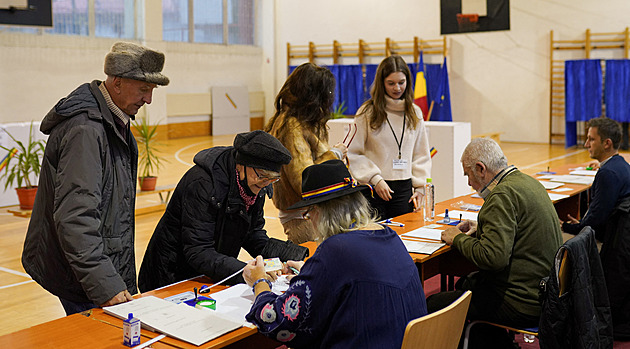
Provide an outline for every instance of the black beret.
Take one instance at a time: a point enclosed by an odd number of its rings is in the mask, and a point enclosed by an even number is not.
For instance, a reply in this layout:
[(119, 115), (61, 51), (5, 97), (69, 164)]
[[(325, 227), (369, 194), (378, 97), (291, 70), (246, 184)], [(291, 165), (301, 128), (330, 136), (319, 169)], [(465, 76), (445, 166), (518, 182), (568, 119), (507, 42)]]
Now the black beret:
[(268, 133), (260, 130), (250, 132), (237, 134), (234, 141), (233, 145), (236, 150), (236, 162), (246, 166), (263, 169), (276, 172), (280, 172), (281, 166), (289, 163), (292, 158), (290, 152), (284, 147), (280, 141)]

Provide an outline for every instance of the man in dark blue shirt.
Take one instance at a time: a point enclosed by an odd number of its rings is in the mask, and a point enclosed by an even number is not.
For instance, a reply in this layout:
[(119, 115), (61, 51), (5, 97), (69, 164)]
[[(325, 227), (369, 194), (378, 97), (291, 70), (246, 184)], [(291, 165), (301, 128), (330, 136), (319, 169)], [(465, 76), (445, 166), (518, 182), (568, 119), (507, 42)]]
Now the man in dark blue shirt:
[(602, 229), (617, 205), (625, 198), (630, 196), (630, 166), (623, 157), (618, 154), (621, 138), (621, 127), (617, 122), (611, 119), (602, 117), (591, 119), (588, 123), (588, 132), (585, 146), (589, 152), (590, 157), (600, 162), (600, 168), (595, 177), (591, 190), (591, 202), (587, 212), (580, 222), (568, 214), (568, 220), (562, 224), (562, 231), (575, 235), (581, 231), (583, 227), (590, 226), (595, 230), (598, 239), (602, 233)]
[(580, 222), (568, 215), (570, 222), (564, 222), (562, 228), (566, 233), (577, 234), (584, 226), (590, 226), (595, 230), (597, 239), (602, 242), (600, 256), (606, 281), (606, 286), (612, 314), (614, 336), (615, 340), (630, 340), (630, 256), (628, 252), (630, 248), (630, 166), (618, 152), (621, 136), (621, 129), (618, 123), (610, 119), (604, 118), (597, 118), (589, 121), (589, 126), (587, 138), (585, 145), (592, 157), (600, 162), (600, 168), (593, 182), (591, 203), (585, 216)]

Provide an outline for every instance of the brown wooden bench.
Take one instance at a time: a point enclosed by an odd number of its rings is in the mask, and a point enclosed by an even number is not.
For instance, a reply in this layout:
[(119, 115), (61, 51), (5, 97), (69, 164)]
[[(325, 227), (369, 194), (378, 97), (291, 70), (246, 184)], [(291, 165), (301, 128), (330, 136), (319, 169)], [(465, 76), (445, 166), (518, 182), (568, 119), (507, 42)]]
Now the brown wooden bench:
[(153, 194), (158, 194), (160, 198), (162, 204), (167, 204), (170, 198), (171, 194), (174, 190), (176, 186), (176, 185), (172, 184), (170, 185), (158, 186), (154, 189), (156, 190), (148, 191), (142, 191), (138, 189), (136, 195), (137, 196), (141, 196)]

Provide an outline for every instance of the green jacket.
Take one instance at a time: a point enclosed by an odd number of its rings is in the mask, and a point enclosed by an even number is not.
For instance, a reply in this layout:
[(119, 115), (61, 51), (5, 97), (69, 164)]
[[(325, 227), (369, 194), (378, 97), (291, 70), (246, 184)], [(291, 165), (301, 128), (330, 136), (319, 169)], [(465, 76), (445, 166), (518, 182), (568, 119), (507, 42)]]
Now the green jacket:
[(481, 270), (474, 278), (473, 283), (482, 287), (483, 292), (496, 293), (492, 296), (504, 295), (504, 300), (521, 313), (538, 317), (541, 308), (538, 293), (538, 286), (541, 278), (549, 275), (555, 254), (562, 243), (562, 236), (557, 213), (545, 189), (536, 179), (517, 170), (505, 176), (486, 198), (478, 216), (478, 229), (475, 237), (460, 234), (455, 237), (453, 245), (468, 259)]

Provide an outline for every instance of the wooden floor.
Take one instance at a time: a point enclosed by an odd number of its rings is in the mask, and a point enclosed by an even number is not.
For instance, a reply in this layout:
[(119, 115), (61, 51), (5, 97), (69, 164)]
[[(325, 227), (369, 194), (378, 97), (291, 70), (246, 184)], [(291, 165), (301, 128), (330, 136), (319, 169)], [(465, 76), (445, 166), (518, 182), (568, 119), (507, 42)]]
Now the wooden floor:
[[(7, 208), (0, 208), (0, 315), (0, 335), (9, 333), (64, 316), (65, 314), (57, 298), (48, 293), (26, 275), (20, 261), (25, 232), (29, 223), (27, 218), (16, 217), (7, 212)], [(582, 163), (589, 161), (588, 153), (582, 148), (572, 148), (566, 149), (561, 145), (531, 144), (502, 142), (502, 147), (510, 164), (514, 164), (525, 173), (532, 174), (544, 170), (567, 164)], [(159, 175), (158, 185), (176, 184), (186, 170), (191, 167), (194, 155), (200, 150), (219, 145), (231, 145), (234, 136), (221, 136), (211, 137), (207, 136), (165, 141), (164, 153), (169, 161)], [(136, 222), (136, 264), (139, 266), (151, 235), (163, 212), (156, 212), (137, 216)], [(269, 200), (265, 206), (266, 226), (270, 236), (286, 239), (277, 218), (277, 211)], [(139, 198), (136, 206), (159, 205), (159, 197), (148, 195)], [(249, 259), (245, 252), (240, 258)]]

